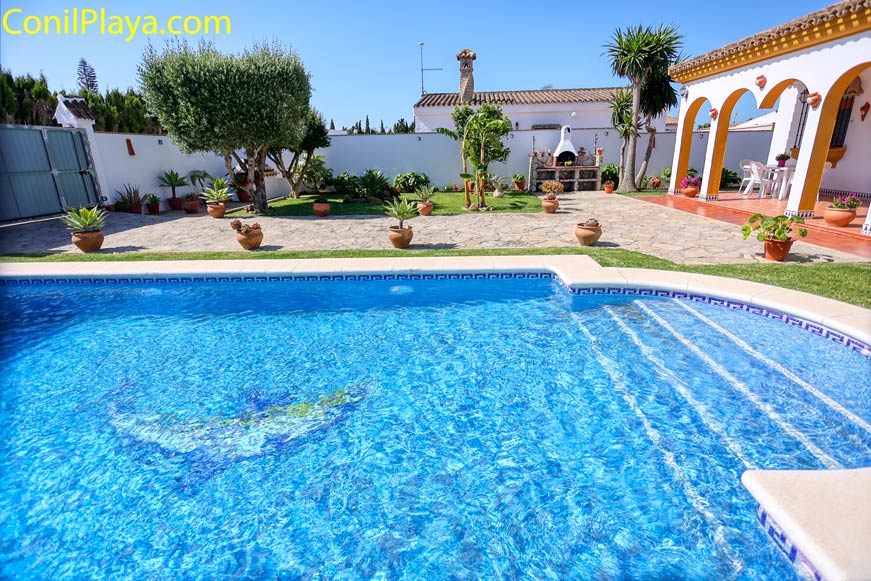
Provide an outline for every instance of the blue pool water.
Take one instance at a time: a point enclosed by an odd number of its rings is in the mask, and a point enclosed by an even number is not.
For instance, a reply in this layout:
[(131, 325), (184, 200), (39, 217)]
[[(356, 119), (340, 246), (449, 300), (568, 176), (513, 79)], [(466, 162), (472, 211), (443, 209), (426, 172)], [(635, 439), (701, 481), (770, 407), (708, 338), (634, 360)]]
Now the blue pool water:
[(64, 284), (2, 286), (2, 399), (0, 403), (0, 577), (22, 579), (789, 579), (792, 571), (755, 522), (755, 502), (739, 483), (746, 468), (813, 469), (871, 465), (871, 358), (771, 318), (693, 301), (631, 296), (573, 297), (550, 278), (531, 279)]

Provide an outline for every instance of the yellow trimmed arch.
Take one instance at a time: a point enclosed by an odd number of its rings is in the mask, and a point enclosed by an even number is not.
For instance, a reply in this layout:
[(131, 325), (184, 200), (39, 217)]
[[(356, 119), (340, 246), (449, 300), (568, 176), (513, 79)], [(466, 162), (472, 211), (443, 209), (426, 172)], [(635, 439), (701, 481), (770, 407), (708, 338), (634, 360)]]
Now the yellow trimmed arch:
[(699, 111), (704, 103), (709, 102), (707, 98), (703, 97), (699, 97), (688, 106), (683, 125), (680, 129), (680, 149), (676, 167), (672, 169), (672, 177), (676, 180), (680, 180), (686, 173), (689, 166), (689, 160), (692, 143), (692, 136), (696, 118)]
[(848, 70), (839, 77), (823, 97), (823, 101), (821, 105), (820, 119), (812, 143), (806, 146), (807, 135), (803, 137), (799, 155), (803, 157), (809, 153), (808, 167), (798, 209), (799, 214), (813, 212), (820, 187), (841, 99), (850, 83), (865, 70), (871, 67), (871, 62), (866, 62), (855, 66)]
[(808, 86), (802, 81), (795, 78), (790, 78), (782, 81), (771, 87), (769, 91), (764, 96), (759, 105), (759, 109), (772, 109), (784, 90), (793, 85), (798, 85), (805, 89)]
[(705, 191), (708, 196), (717, 197), (721, 178), (731, 116), (736, 103), (744, 94), (751, 91), (742, 87), (729, 95), (719, 110), (715, 133), (708, 138), (713, 140), (714, 144), (709, 174), (705, 177)]

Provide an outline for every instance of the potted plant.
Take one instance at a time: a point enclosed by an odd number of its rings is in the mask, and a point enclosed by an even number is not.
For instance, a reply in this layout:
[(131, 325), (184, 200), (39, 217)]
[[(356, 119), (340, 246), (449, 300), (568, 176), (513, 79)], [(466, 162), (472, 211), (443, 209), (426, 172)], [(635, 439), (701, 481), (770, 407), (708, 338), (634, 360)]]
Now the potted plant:
[(198, 213), (200, 204), (199, 200), (196, 194), (192, 193), (188, 193), (184, 198), (182, 203), (182, 207), (184, 211), (188, 214), (194, 214)]
[(684, 196), (692, 198), (698, 195), (701, 182), (701, 178), (691, 175), (687, 175), (680, 183), (680, 187)]
[(125, 192), (117, 191), (114, 192), (119, 195), (119, 199), (116, 203), (116, 209), (117, 209), (119, 201), (128, 213), (137, 214), (141, 214), (144, 200), (140, 197), (138, 185), (126, 184), (121, 184)]
[(419, 186), (415, 191), (417, 198), (417, 210), (421, 216), (427, 216), (431, 215), (434, 209), (434, 204), (432, 199), (435, 195), (435, 188), (427, 186)]
[(785, 167), (785, 165), (786, 161), (790, 159), (790, 155), (786, 153), (780, 153), (775, 156), (775, 158), (778, 167)]
[[(747, 223), (742, 226), (743, 239), (747, 239), (752, 232), (757, 232), (756, 239), (765, 243), (764, 250), (765, 258), (774, 261), (781, 261), (785, 260), (795, 239), (792, 235), (794, 225), (804, 223), (804, 219), (800, 216), (793, 216), (789, 217), (782, 215), (771, 217), (766, 217), (758, 213), (750, 217)], [(794, 232), (803, 237), (807, 235), (807, 229), (796, 228)]]
[(540, 188), (545, 194), (545, 195), (541, 202), (542, 207), (546, 213), (555, 213), (559, 206), (559, 202), (556, 195), (564, 191), (564, 186), (561, 182), (553, 180), (547, 180), (542, 182)]
[(316, 216), (321, 217), (325, 217), (329, 215), (331, 207), (329, 200), (324, 193), (318, 192), (313, 202), (313, 210)]
[(603, 183), (603, 188), (605, 193), (608, 194), (613, 193), (615, 186), (614, 182), (609, 180)]
[(161, 187), (167, 187), (171, 189), (172, 196), (167, 201), (171, 210), (181, 210), (183, 206), (183, 201), (176, 197), (176, 188), (189, 185), (186, 179), (173, 170), (168, 170), (163, 175), (158, 177), (158, 182)]
[(511, 178), (516, 191), (521, 191), (526, 189), (526, 179), (524, 175), (517, 171)]
[(155, 194), (151, 194), (146, 197), (146, 208), (149, 214), (153, 215), (159, 213), (160, 208), (161, 198)]
[(193, 170), (188, 174), (187, 178), (192, 186), (201, 191), (205, 188), (208, 182), (214, 178), (205, 170)]
[(93, 252), (100, 249), (104, 240), (104, 236), (102, 232), (106, 219), (106, 212), (96, 206), (90, 210), (86, 207), (68, 211), (61, 219), (72, 232), (72, 241), (82, 252)]
[(585, 222), (576, 224), (575, 234), (578, 241), (581, 246), (593, 246), (600, 239), (602, 232), (602, 227), (596, 218), (589, 218)]
[(226, 211), (226, 202), (230, 199), (229, 186), (226, 180), (222, 178), (215, 178), (210, 187), (204, 187), (201, 197), (206, 203), (208, 214), (214, 218), (222, 218)]
[(236, 231), (236, 239), (245, 250), (253, 250), (259, 248), (263, 239), (263, 231), (261, 227), (258, 223), (246, 224), (235, 218), (229, 225)]
[(852, 192), (845, 196), (838, 196), (834, 197), (832, 204), (824, 209), (823, 216), (826, 223), (829, 226), (842, 227), (846, 226), (856, 218), (856, 210), (861, 204), (861, 200)]
[(399, 226), (390, 226), (388, 237), (392, 245), (396, 248), (404, 249), (408, 247), (412, 241), (413, 235), (411, 226), (404, 227), (404, 221), (412, 219), (418, 215), (418, 209), (405, 198), (398, 198), (384, 204), (386, 215), (399, 221)]

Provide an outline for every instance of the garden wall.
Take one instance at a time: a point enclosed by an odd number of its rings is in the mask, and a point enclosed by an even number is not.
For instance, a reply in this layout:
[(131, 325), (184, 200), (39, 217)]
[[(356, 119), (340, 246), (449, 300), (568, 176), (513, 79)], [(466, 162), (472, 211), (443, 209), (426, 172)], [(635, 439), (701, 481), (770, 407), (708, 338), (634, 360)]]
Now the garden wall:
[[(457, 143), (444, 135), (429, 133), (382, 135), (333, 136), (330, 147), (318, 152), (325, 156), (327, 165), (337, 174), (347, 172), (359, 175), (369, 168), (379, 169), (391, 180), (396, 174), (412, 171), (428, 173), (434, 186), (459, 183), (460, 163)], [(185, 176), (193, 169), (204, 169), (218, 177), (225, 174), (223, 158), (212, 153), (184, 155), (167, 136), (97, 133), (92, 135), (95, 161), (105, 177), (102, 194), (112, 201), (124, 183), (139, 185), (141, 194), (155, 193), (166, 199), (171, 192), (158, 186), (157, 177), (170, 168)], [(506, 141), (511, 153), (506, 164), (492, 164), (491, 171), (499, 176), (509, 176), (516, 172), (527, 175), (530, 152), (534, 149), (556, 149), (561, 133), (557, 130), (519, 130), (511, 133)], [(771, 131), (730, 132), (726, 154), (725, 167), (737, 169), (739, 159), (766, 159), (771, 138)], [(576, 149), (583, 146), (590, 152), (597, 146), (604, 148), (604, 163), (617, 163), (619, 155), (619, 139), (614, 129), (573, 130), (572, 141)], [(671, 164), (675, 133), (659, 133), (647, 175), (656, 175)], [(694, 134), (690, 165), (701, 171), (708, 137), (707, 131)], [(285, 180), (271, 179), (267, 185), (269, 198), (288, 194)], [(642, 158), (649, 138), (644, 133), (639, 139), (638, 156)], [(130, 139), (135, 155), (129, 155), (126, 139)], [(179, 188), (178, 194), (190, 192), (192, 188)]]

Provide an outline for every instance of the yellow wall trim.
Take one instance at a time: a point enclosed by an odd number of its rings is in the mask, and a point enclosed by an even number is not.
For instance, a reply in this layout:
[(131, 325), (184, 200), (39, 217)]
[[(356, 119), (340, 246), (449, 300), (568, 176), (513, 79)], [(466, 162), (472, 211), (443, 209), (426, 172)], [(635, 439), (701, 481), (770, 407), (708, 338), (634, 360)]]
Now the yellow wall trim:
[(686, 83), (703, 79), (725, 72), (775, 58), (811, 47), (866, 32), (871, 30), (871, 6), (861, 10), (803, 30), (799, 30), (729, 54), (699, 64), (672, 74), (672, 76), (677, 82)]

